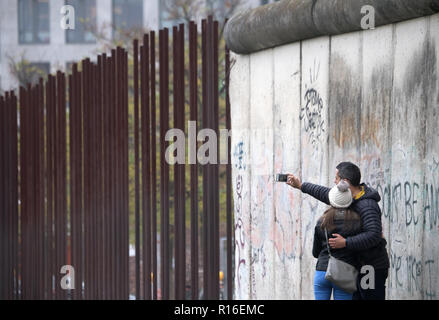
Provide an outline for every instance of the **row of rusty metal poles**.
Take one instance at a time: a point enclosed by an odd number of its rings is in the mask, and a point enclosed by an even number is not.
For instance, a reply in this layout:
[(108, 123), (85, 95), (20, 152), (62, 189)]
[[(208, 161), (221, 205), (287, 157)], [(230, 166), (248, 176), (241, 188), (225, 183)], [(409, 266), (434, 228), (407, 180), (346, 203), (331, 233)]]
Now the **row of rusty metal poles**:
[[(127, 299), (129, 295), (129, 186), (128, 166), (129, 142), (128, 113), (128, 53), (120, 47), (111, 51), (111, 56), (99, 55), (96, 64), (86, 59), (72, 67), (72, 74), (68, 76), (68, 99), (66, 77), (62, 72), (49, 76), (45, 87), (42, 79), (37, 85), (20, 88), (20, 118), (14, 122), (14, 103), (17, 111), (17, 100), (13, 92), (1, 97), (2, 133), (2, 146), (11, 156), (2, 158), (0, 165), (3, 179), (0, 202), (5, 213), (0, 216), (2, 227), (1, 250), (9, 254), (1, 265), (1, 276), (8, 284), (0, 296), (17, 297), (20, 291), (23, 299), (67, 299), (67, 291), (59, 287), (63, 276), (60, 267), (71, 264), (75, 269), (75, 290), (70, 291), (73, 299)], [(140, 299), (142, 286), (144, 299), (157, 299), (160, 288), (162, 299), (170, 299), (171, 244), (170, 223), (170, 168), (165, 156), (169, 143), (164, 139), (170, 125), (169, 50), (169, 31), (165, 29), (159, 32), (159, 60), (155, 60), (155, 32), (145, 35), (142, 47), (134, 40), (134, 71), (135, 235), (136, 259), (135, 263), (136, 297)], [(190, 164), (190, 273), (187, 269), (186, 248), (186, 167), (184, 163), (174, 165), (174, 199), (175, 299), (185, 299), (190, 274), (190, 297), (199, 299), (199, 243), (201, 239), (204, 299), (219, 299), (219, 164), (202, 165), (203, 187), (202, 231), (199, 239), (198, 164)], [(211, 18), (202, 21), (201, 47), (202, 65), (202, 128), (212, 129), (219, 137), (218, 98), (218, 23)], [(185, 27), (173, 27), (172, 62), (174, 127), (185, 132)], [(189, 23), (189, 120), (198, 122), (198, 33), (196, 24)], [(156, 106), (156, 65), (159, 61), (160, 159), (160, 274), (157, 269), (157, 235)], [(232, 242), (230, 144), (228, 150), (229, 164), (227, 168), (227, 297), (232, 299)], [(230, 129), (230, 106), (228, 102), (228, 75), (230, 67), (228, 50), (226, 56), (226, 128)], [(20, 152), (20, 166), (14, 156)], [(68, 191), (70, 191), (70, 207), (67, 208)]]
[(73, 299), (128, 299), (129, 293), (129, 227), (128, 168), (128, 53), (119, 47), (113, 51), (111, 56), (99, 55), (95, 64), (88, 59), (81, 61), (82, 71), (78, 72), (78, 64), (73, 65), (69, 88), (70, 104), (71, 215), (71, 258), (75, 271), (76, 288), (73, 292)]

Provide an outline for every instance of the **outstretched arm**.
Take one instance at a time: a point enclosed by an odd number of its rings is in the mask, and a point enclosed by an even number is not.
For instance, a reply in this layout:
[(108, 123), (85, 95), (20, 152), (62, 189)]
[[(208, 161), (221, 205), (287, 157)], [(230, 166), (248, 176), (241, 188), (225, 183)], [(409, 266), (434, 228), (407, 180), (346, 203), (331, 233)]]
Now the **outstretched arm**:
[(310, 183), (303, 183), (302, 186), (302, 192), (308, 194), (312, 196), (318, 200), (325, 203), (325, 204), (330, 205), (329, 198), (329, 193), (330, 189), (326, 187)]
[(305, 183), (307, 182), (302, 183), (301, 180), (292, 174), (289, 174), (288, 177), (287, 184), (295, 188), (299, 189), (304, 193), (308, 194), (312, 196), (318, 200), (330, 205), (329, 200), (329, 193), (330, 189), (326, 187), (309, 183)]

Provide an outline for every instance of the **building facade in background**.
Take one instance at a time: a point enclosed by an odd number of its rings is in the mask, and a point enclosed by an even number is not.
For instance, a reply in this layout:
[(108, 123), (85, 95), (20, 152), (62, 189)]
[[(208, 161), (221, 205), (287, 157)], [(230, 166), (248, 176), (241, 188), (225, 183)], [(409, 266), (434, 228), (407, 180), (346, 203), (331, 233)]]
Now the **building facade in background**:
[[(102, 39), (110, 40), (121, 36), (120, 31), (130, 29), (143, 30), (157, 30), (161, 28), (168, 27), (180, 22), (169, 20), (165, 2), (160, 0), (1, 0), (0, 5), (0, 91), (10, 90), (17, 87), (20, 83), (11, 71), (11, 62), (28, 61), (31, 67), (38, 69), (40, 72), (36, 74), (34, 81), (42, 74), (68, 69), (71, 64), (84, 58), (95, 56), (97, 52), (104, 50)], [(64, 30), (61, 26), (61, 8), (65, 5), (72, 5), (75, 9), (75, 30)], [(261, 0), (243, 0), (242, 8), (253, 7), (273, 1)], [(206, 0), (206, 4), (210, 5), (219, 10), (224, 6), (224, 0)]]

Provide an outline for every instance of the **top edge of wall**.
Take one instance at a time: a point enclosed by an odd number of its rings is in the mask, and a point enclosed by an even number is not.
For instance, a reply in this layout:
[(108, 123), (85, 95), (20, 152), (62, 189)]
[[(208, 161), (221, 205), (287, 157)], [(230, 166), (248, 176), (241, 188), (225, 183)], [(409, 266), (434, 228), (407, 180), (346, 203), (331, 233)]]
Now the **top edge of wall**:
[(283, 0), (271, 4), (240, 12), (233, 16), (227, 23), (225, 27), (225, 39), (229, 49), (238, 54), (248, 54), (258, 51), (294, 42), (326, 35), (337, 35), (362, 30), (362, 20), (373, 11), (375, 12), (375, 27), (381, 26), (434, 14), (439, 12), (439, 0), (310, 0)]

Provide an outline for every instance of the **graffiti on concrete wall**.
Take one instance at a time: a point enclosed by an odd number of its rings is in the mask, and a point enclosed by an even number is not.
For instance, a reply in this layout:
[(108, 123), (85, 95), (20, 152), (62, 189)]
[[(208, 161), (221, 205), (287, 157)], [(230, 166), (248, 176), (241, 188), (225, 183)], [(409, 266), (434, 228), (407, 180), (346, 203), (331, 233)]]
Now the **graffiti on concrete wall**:
[(323, 113), (324, 106), (323, 105), (323, 100), (320, 95), (317, 89), (313, 85), (317, 80), (319, 75), (320, 61), (316, 67), (316, 62), (315, 60), (314, 67), (310, 69), (310, 87), (306, 89), (304, 96), (303, 104), (301, 108), (299, 117), (300, 121), (302, 121), (305, 132), (308, 134), (309, 140), (314, 147), (325, 132), (325, 123)]
[[(300, 197), (295, 198), (295, 193), (288, 187), (283, 184), (276, 184), (275, 187), (274, 199), (276, 208), (276, 213), (274, 219), (274, 225), (270, 232), (271, 232), (270, 237), (274, 244), (274, 248), (281, 262), (285, 263), (301, 255), (301, 247), (299, 234), (300, 224), (299, 218), (300, 204)], [(281, 135), (277, 135), (274, 140), (278, 143), (275, 146), (275, 172), (283, 172), (283, 170), (286, 166), (285, 159), (288, 159), (290, 150), (284, 143), (284, 139)]]
[[(428, 230), (433, 230), (438, 227), (439, 213), (439, 186), (429, 183), (425, 184), (424, 190), (421, 190), (422, 182), (418, 181), (405, 181), (392, 184), (383, 185), (377, 184), (377, 190), (382, 198), (381, 204), (383, 216), (391, 223), (398, 223), (402, 221), (408, 226), (412, 225), (416, 226), (420, 223)], [(423, 194), (423, 197), (418, 197), (419, 194)]]
[(302, 151), (308, 156), (316, 157), (314, 162), (313, 160), (314, 166), (321, 164), (319, 161), (324, 152), (323, 146), (326, 141), (326, 117), (327, 111), (325, 107), (325, 95), (321, 93), (325, 91), (326, 84), (324, 77), (320, 76), (320, 60), (315, 57), (313, 64), (308, 68), (309, 74), (309, 79), (303, 76), (303, 83), (302, 92), (305, 92), (301, 98), (301, 105), (299, 114), (299, 118), (301, 125), (302, 137), (301, 141), (302, 145)]
[(305, 105), (301, 109), (300, 120), (303, 121), (304, 129), (308, 134), (310, 140), (313, 145), (315, 145), (325, 130), (324, 126), (324, 122), (322, 113), (323, 109), (323, 101), (320, 96), (316, 89), (311, 88), (306, 91), (304, 98)]
[(390, 168), (383, 169), (383, 163), (381, 156), (377, 154), (373, 153), (362, 157), (360, 161), (360, 166), (364, 177), (363, 181), (372, 188), (376, 189), (378, 185), (383, 184), (385, 180), (390, 174)]
[[(251, 299), (258, 299), (258, 293), (257, 287), (258, 283), (257, 284), (256, 276), (261, 277), (263, 280), (267, 275), (267, 267), (266, 269), (267, 259), (265, 254), (264, 245), (258, 248), (252, 246), (251, 251), (251, 257), (250, 264), (251, 272), (250, 270), (251, 282)], [(259, 266), (258, 271), (255, 270), (255, 266)]]
[(427, 166), (427, 172), (419, 179), (402, 180), (400, 181), (392, 179), (392, 183), (383, 181), (385, 180), (380, 177), (384, 174), (382, 170), (377, 170), (377, 174), (372, 176), (381, 178), (376, 180), (372, 179), (370, 185), (376, 189), (380, 195), (381, 199), (380, 205), (383, 216), (390, 223), (398, 223), (402, 222), (406, 227), (422, 225), (422, 228), (428, 231), (439, 231), (439, 163), (434, 158), (432, 164)]
[(234, 199), (235, 203), (235, 213), (237, 216), (235, 224), (235, 252), (237, 259), (237, 267), (236, 269), (238, 289), (242, 288), (241, 287), (241, 275), (242, 277), (241, 267), (245, 265), (246, 261), (244, 253), (245, 243), (245, 237), (243, 227), (243, 222), (240, 216), (240, 212), (242, 204), (242, 198), (241, 194), (242, 190), (238, 188), (241, 188), (242, 179), (242, 176), (238, 176), (237, 180), (241, 180), (241, 181), (237, 181), (237, 189), (236, 194)]
[(246, 265), (246, 254), (245, 250), (248, 226), (244, 223), (243, 196), (244, 182), (243, 175), (246, 169), (246, 155), (244, 151), (244, 143), (241, 141), (235, 145), (233, 156), (234, 156), (234, 166), (237, 171), (235, 186), (234, 202), (235, 210), (235, 242), (236, 270), (237, 288), (239, 292), (247, 284), (244, 280), (246, 271), (243, 269)]
[[(402, 40), (390, 42), (383, 56), (377, 54), (372, 61), (361, 51), (364, 46), (355, 34), (338, 39), (334, 46), (329, 46), (329, 65), (321, 68), (319, 60), (326, 64), (326, 54), (309, 55), (314, 44), (301, 46), (302, 51), (300, 85), (294, 77), (288, 85), (294, 86), (294, 96), (299, 85), (301, 105), (293, 107), (294, 129), (300, 124), (298, 130), (278, 130), (280, 137), (275, 137), (273, 156), (270, 142), (266, 148), (261, 144), (271, 139), (250, 138), (258, 151), (251, 154), (263, 161), (260, 167), (264, 169), (274, 156), (274, 170), (280, 174), (284, 168), (296, 168), (303, 180), (326, 185), (332, 181), (334, 162), (347, 160), (358, 163), (363, 174), (362, 181), (378, 191), (381, 197), (379, 204), (382, 212), (383, 231), (388, 243), (387, 248), (390, 260), (389, 276), (387, 282), (387, 299), (439, 299), (439, 246), (439, 157), (435, 141), (436, 101), (439, 94), (437, 68), (437, 34), (425, 32), (426, 40), (422, 49), (416, 50)], [(243, 216), (241, 206), (246, 204), (249, 219), (236, 219), (236, 253), (238, 257), (237, 276), (242, 277), (251, 289), (253, 297), (266, 295), (271, 287), (259, 284), (260, 279), (269, 279), (272, 269), (284, 273), (291, 271), (295, 281), (276, 282), (275, 288), (284, 299), (289, 292), (287, 287), (292, 283), (301, 287), (297, 294), (301, 298), (312, 299), (312, 265), (315, 261), (309, 252), (315, 221), (323, 212), (324, 206), (310, 197), (277, 185), (273, 186), (272, 179), (255, 174), (253, 170), (245, 190), (252, 190), (251, 197), (241, 195), (243, 180), (236, 180), (237, 215)], [(392, 30), (383, 30), (383, 35), (392, 32), (392, 39), (401, 38), (403, 28), (409, 30), (414, 26), (407, 24)], [(421, 31), (428, 24), (437, 27), (437, 19), (423, 20), (418, 23)], [(264, 218), (274, 202), (275, 211), (274, 220)], [(377, 69), (371, 73), (364, 73), (365, 67), (373, 64)], [(244, 175), (246, 168), (242, 165), (234, 168), (238, 174)], [(345, 45), (347, 54), (337, 54), (339, 45)], [(275, 279), (290, 280), (289, 276), (278, 274)], [(299, 156), (284, 155), (288, 148)], [(240, 146), (235, 155), (238, 160), (241, 153)], [(267, 54), (267, 59), (272, 59), (272, 49)], [(422, 124), (422, 128), (412, 130), (417, 124)], [(301, 132), (292, 138), (290, 132)], [(362, 54), (363, 59), (358, 59), (358, 51)], [(280, 139), (292, 141), (284, 144)], [(417, 53), (412, 58), (410, 51)], [(372, 82), (366, 85), (365, 78)], [(270, 244), (275, 250), (272, 255)]]
[[(327, 87), (327, 69), (323, 72), (320, 71), (321, 60), (324, 64), (329, 57), (326, 53), (317, 55), (313, 58), (304, 59), (302, 66), (302, 88), (301, 106), (299, 118), (301, 127), (301, 136), (300, 140), (301, 152), (301, 180), (322, 185), (327, 185), (327, 168), (325, 160), (327, 156), (327, 130), (326, 125), (328, 109), (326, 95)], [(313, 299), (312, 290), (309, 290), (312, 286), (316, 261), (312, 254), (312, 246), (315, 227), (317, 220), (325, 211), (326, 205), (318, 200), (306, 194), (302, 194), (302, 201), (300, 209), (301, 217), (300, 225), (301, 232), (300, 236), (301, 250), (301, 254), (300, 259), (302, 290), (301, 294), (303, 299)]]
[[(438, 235), (439, 227), (439, 163), (433, 158), (431, 163), (425, 163), (416, 169), (412, 167), (408, 161), (417, 150), (414, 146), (395, 150), (399, 156), (397, 162), (392, 162), (392, 156), (390, 152), (386, 153), (378, 149), (361, 158), (361, 169), (365, 174), (363, 180), (371, 187), (377, 190), (381, 198), (379, 203), (382, 213), (383, 224), (389, 226), (388, 250), (390, 262), (390, 267), (388, 281), (389, 297), (416, 297), (424, 299), (438, 299), (437, 284), (438, 269), (437, 258), (437, 249), (426, 243), (433, 243)], [(394, 171), (391, 177), (390, 167)], [(427, 250), (422, 248), (427, 245)]]
[(273, 161), (273, 151), (272, 147), (273, 143), (273, 130), (267, 130), (259, 128), (251, 132), (251, 140), (260, 142), (252, 145), (250, 154), (251, 172), (251, 192), (250, 205), (251, 209), (250, 228), (250, 249), (251, 299), (257, 299), (266, 296), (261, 292), (267, 292), (269, 287), (273, 285), (272, 281), (266, 280), (272, 278), (272, 272), (269, 272), (268, 266), (272, 263), (271, 259), (265, 259), (266, 256), (271, 257), (273, 248), (269, 237), (273, 219), (273, 169), (272, 165)]
[(437, 267), (436, 262), (434, 257), (428, 258), (424, 258), (410, 254), (402, 253), (396, 253), (394, 249), (389, 249), (389, 256), (390, 263), (389, 286), (390, 289), (397, 289), (404, 290), (412, 295), (420, 293), (423, 299), (437, 299), (437, 290), (434, 286), (435, 271)]
[[(389, 297), (402, 297), (401, 294), (406, 294), (410, 297), (419, 297), (423, 299), (438, 299), (437, 284), (438, 269), (436, 249), (430, 246), (426, 252), (421, 247), (430, 242), (438, 235), (439, 227), (439, 164), (434, 158), (431, 163), (421, 167), (416, 170), (410, 166), (398, 168), (398, 176), (390, 177), (390, 168), (384, 168), (383, 159), (391, 160), (391, 154), (384, 154), (380, 151), (371, 153), (361, 158), (361, 168), (365, 173), (364, 180), (370, 186), (376, 189), (382, 198), (379, 203), (383, 217), (383, 223), (390, 226), (388, 251), (390, 262), (390, 267), (388, 281)], [(402, 156), (400, 163), (405, 164), (411, 153), (416, 152), (415, 148), (411, 147), (396, 151)], [(427, 241), (426, 235), (432, 238)], [(405, 175), (405, 171), (411, 174)], [(420, 248), (415, 244), (421, 244)]]
[(235, 147), (234, 154), (233, 154), (235, 158), (235, 168), (238, 170), (246, 170), (246, 163), (244, 157), (244, 150), (243, 148), (244, 144), (241, 140)]

